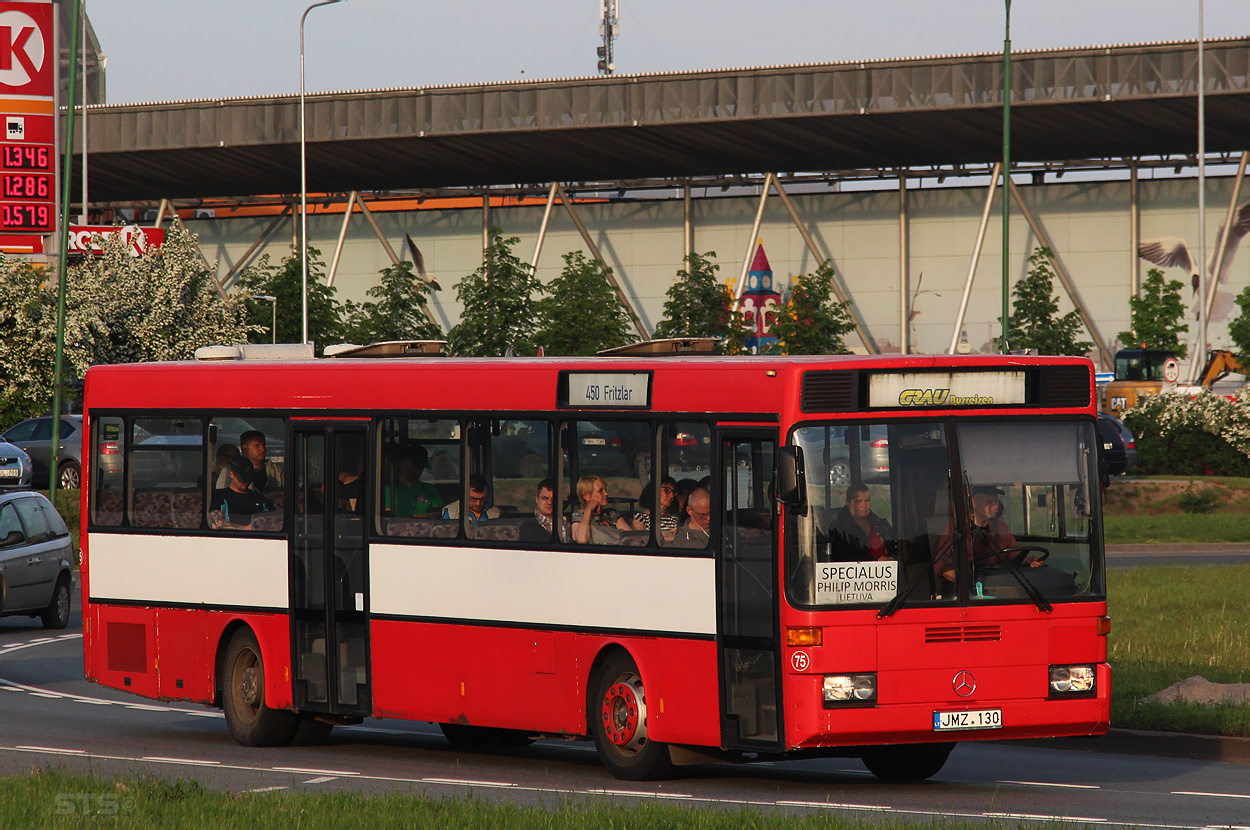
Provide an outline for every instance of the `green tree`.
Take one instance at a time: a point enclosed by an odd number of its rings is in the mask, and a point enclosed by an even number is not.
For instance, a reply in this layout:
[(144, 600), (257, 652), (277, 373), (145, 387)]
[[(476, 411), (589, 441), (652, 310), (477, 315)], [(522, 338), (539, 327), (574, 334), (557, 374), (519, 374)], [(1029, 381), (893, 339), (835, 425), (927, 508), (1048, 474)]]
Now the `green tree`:
[(457, 297), (463, 307), (460, 321), (449, 333), (450, 348), (454, 354), (461, 356), (503, 356), (510, 347), (518, 355), (532, 355), (536, 353), (534, 334), (536, 323), (533, 297), (543, 289), (533, 279), (531, 266), (514, 255), (513, 249), (520, 239), (516, 237), (503, 238), (501, 229), (490, 228), (490, 242), (484, 253), (484, 264), (456, 285)]
[(46, 282), (51, 276), (43, 267), (20, 260), (0, 257), (0, 430), (25, 418), (47, 413), (52, 397), (56, 325), (56, 294), (54, 284)]
[(608, 280), (610, 270), (597, 261), (588, 259), (581, 250), (564, 254), (565, 265), (560, 275), (546, 286), (546, 297), (533, 304), (537, 323), (534, 339), (550, 355), (589, 355), (632, 342), (630, 334), (632, 322), (628, 311)]
[[(277, 343), (301, 343), (303, 335), (303, 281), (302, 266), (298, 248), (293, 247), (290, 254), (277, 265), (272, 265), (268, 254), (242, 272), (238, 283), (247, 295), (268, 295), (276, 298), (277, 329), (276, 338)], [(319, 249), (308, 247), (308, 338), (320, 346), (345, 341), (340, 305), (336, 298), (337, 289), (326, 284)], [(270, 330), (274, 311), (268, 303), (249, 301), (248, 321), (252, 326), (250, 342), (267, 343), (274, 337)]]
[(1241, 312), (1229, 323), (1229, 334), (1237, 348), (1238, 352), (1244, 355), (1250, 354), (1250, 285), (1239, 293), (1235, 300)]
[(1085, 355), (1092, 347), (1092, 343), (1075, 339), (1084, 327), (1076, 310), (1058, 317), (1058, 297), (1053, 294), (1054, 272), (1050, 264), (1051, 250), (1043, 246), (1035, 249), (1028, 261), (1031, 267), (1028, 273), (1012, 290), (1014, 311), (1007, 321), (1007, 341), (1010, 349), (1036, 349), (1040, 355)]
[(728, 289), (716, 280), (715, 273), (721, 267), (714, 262), (715, 252), (708, 252), (704, 254), (692, 253), (685, 258), (686, 268), (678, 271), (674, 282), (667, 292), (668, 299), (664, 306), (664, 316), (655, 328), (655, 338), (700, 337), (724, 337), (729, 333), (732, 301), (732, 296)]
[(849, 312), (850, 302), (839, 302), (833, 297), (832, 283), (834, 272), (832, 262), (824, 261), (813, 274), (796, 276), (789, 300), (779, 313), (769, 333), (779, 338), (780, 353), (792, 355), (817, 354), (850, 354), (843, 340), (844, 336), (856, 328)]
[(1150, 268), (1141, 287), (1140, 296), (1129, 299), (1131, 314), (1131, 330), (1121, 332), (1116, 336), (1126, 348), (1143, 348), (1171, 350), (1180, 360), (1187, 356), (1187, 345), (1181, 342), (1180, 335), (1189, 330), (1189, 325), (1180, 322), (1184, 315), (1185, 309), (1181, 299), (1182, 283), (1177, 280), (1165, 281), (1162, 269)]
[(423, 279), (415, 273), (413, 262), (401, 261), (379, 271), (381, 282), (367, 291), (367, 296), (376, 298), (377, 302), (355, 303), (349, 300), (344, 303), (344, 339), (348, 342), (364, 344), (397, 340), (434, 340), (443, 338), (443, 331), (439, 325), (427, 317), (425, 312), (431, 292), (440, 288), (437, 282)]

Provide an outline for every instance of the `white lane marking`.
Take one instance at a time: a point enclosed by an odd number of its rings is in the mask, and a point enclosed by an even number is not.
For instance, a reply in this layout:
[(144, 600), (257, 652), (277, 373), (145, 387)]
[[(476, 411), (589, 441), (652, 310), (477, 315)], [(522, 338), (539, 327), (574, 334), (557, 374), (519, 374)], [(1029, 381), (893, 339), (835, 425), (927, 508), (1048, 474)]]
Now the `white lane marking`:
[(216, 766), (220, 764), (220, 761), (181, 758), (158, 756), (142, 756), (140, 760), (158, 763), (162, 763), (182, 765), (211, 766)]
[(29, 692), (32, 696), (50, 699), (64, 699), (65, 695), (55, 693), (40, 691)]
[(1033, 814), (998, 812), (986, 812), (981, 815), (991, 818), (1002, 818), (1009, 819), (1042, 821), (1062, 823), (1082, 822), (1103, 823), (1109, 821), (1103, 818)]
[(22, 750), (38, 752), (44, 752), (57, 754), (74, 755), (85, 755), (87, 750), (73, 749), (67, 749), (37, 746), (23, 745), (15, 748)]
[(224, 718), (224, 713), (211, 711), (200, 711), (176, 709), (170, 709), (169, 711), (191, 716), (211, 718)]
[(140, 711), (151, 711), (166, 712), (171, 711), (169, 708), (165, 707), (151, 705), (130, 703), (123, 703), (122, 705), (129, 709)]
[(519, 786), (517, 784), (508, 782), (497, 782), (477, 780), (440, 778), (422, 778), (421, 781), (427, 783), (450, 785), (469, 786), (477, 786), (499, 788), (507, 788)]
[(846, 803), (783, 800), (775, 802), (779, 806), (789, 806), (809, 808), (864, 810), (891, 812), (895, 809), (889, 806)]
[(608, 789), (586, 789), (581, 792), (596, 795), (608, 795), (624, 797), (630, 797), (664, 799), (694, 799), (694, 796), (689, 794), (660, 792), (652, 791), (643, 791)]
[(285, 790), (289, 788), (285, 786), (270, 786), (268, 787), (263, 787), (246, 790), (243, 792), (252, 793), (261, 793)]
[(271, 767), (270, 769), (274, 771), (316, 775), (345, 776), (358, 776), (362, 774), (355, 771), (345, 771), (288, 767)]
[(1101, 788), (1097, 785), (1067, 784), (1063, 783), (1039, 782), (1005, 780), (998, 783), (1031, 786), (1061, 788), (1081, 789), (1096, 790)]
[(71, 697), (70, 699), (78, 703), (93, 705), (111, 705), (111, 702), (106, 700), (89, 698)]
[(314, 778), (301, 782), (306, 785), (313, 784), (319, 784), (337, 780), (337, 776), (322, 776)]
[(6, 654), (10, 652), (21, 650), (50, 642), (62, 641), (63, 640), (81, 638), (83, 634), (66, 635), (59, 638), (43, 639), (35, 641), (13, 644), (5, 648), (0, 654)]
[(91, 702), (100, 705), (113, 705), (131, 708), (142, 707), (150, 710), (192, 716), (214, 718), (224, 718), (224, 714), (217, 711), (191, 710), (175, 707), (150, 706), (126, 701), (111, 700), (87, 696), (52, 692), (35, 686), (31, 686), (6, 679), (0, 677), (0, 688), (12, 691), (21, 691), (34, 696), (52, 699), (70, 699), (84, 703)]
[(1223, 798), (1250, 799), (1250, 794), (1240, 794), (1222, 793), (1191, 791), (1174, 791), (1170, 794), (1179, 795), (1185, 795)]

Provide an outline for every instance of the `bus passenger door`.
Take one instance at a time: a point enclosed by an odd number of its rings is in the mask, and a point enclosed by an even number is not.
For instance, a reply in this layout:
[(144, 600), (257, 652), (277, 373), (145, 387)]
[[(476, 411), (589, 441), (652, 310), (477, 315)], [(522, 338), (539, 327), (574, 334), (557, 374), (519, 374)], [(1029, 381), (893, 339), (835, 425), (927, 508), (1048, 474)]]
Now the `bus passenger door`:
[(717, 565), (718, 632), (721, 685), (722, 738), (725, 747), (761, 750), (780, 749), (783, 732), (781, 722), (777, 584), (778, 560), (773, 491), (775, 430), (719, 432), (719, 492), (713, 495), (720, 509), (713, 512), (720, 521), (720, 546)]
[(339, 423), (312, 427), (297, 422), (294, 428), (294, 453), (287, 458), (293, 472), (293, 514), (290, 565), (294, 683), (294, 703), (302, 711), (354, 716), (372, 715), (368, 659), (368, 608), (365, 516), (367, 433), (363, 425)]

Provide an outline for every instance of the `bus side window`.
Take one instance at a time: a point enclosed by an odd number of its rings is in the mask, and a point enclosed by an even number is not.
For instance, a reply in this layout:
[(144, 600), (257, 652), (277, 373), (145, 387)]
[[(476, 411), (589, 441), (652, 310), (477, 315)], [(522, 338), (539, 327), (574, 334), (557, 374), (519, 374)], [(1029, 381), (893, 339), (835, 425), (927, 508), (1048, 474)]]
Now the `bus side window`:
[(138, 527), (176, 528), (197, 529), (202, 527), (204, 514), (204, 482), (205, 477), (204, 424), (203, 419), (172, 416), (136, 418), (131, 423), (126, 469), (129, 480), (129, 505), (130, 525)]
[(125, 446), (125, 429), (123, 419), (116, 417), (93, 418), (92, 433), (92, 465), (90, 477), (90, 496), (91, 518), (97, 526), (120, 527), (123, 522), (123, 462)]
[[(575, 542), (582, 536), (582, 543), (627, 546), (646, 546), (650, 540), (650, 530), (640, 514), (640, 496), (653, 471), (653, 434), (648, 421), (571, 421), (563, 433), (563, 452), (569, 463), (567, 481), (567, 501), (564, 512), (569, 527), (568, 540)], [(593, 515), (580, 530), (577, 526), (588, 504)]]
[(458, 522), (453, 518), (443, 518), (449, 505), (458, 504), (460, 483), (460, 423), (454, 419), (402, 418), (383, 419), (378, 432), (377, 464), (378, 498), (374, 510), (378, 532), (393, 537), (418, 538), (456, 538)]
[[(711, 429), (709, 423), (679, 422), (661, 425), (663, 457), (659, 466), (661, 473), (659, 480), (659, 507), (660, 518), (656, 541), (660, 546), (672, 543), (680, 526), (688, 520), (687, 503), (690, 493), (697, 488), (710, 489), (712, 458)], [(654, 512), (657, 508), (650, 504), (644, 504), (643, 508)]]
[[(210, 528), (243, 529), (262, 531), (278, 531), (282, 529), (285, 496), (285, 421), (280, 418), (219, 416), (211, 419), (209, 433), (213, 441), (207, 485)], [(235, 507), (236, 516), (228, 516), (230, 511), (224, 500), (233, 485), (228, 465), (235, 459), (242, 459), (248, 469), (246, 491), (256, 494), (256, 505), (236, 496), (230, 496)], [(250, 517), (245, 521), (235, 521), (240, 515)]]

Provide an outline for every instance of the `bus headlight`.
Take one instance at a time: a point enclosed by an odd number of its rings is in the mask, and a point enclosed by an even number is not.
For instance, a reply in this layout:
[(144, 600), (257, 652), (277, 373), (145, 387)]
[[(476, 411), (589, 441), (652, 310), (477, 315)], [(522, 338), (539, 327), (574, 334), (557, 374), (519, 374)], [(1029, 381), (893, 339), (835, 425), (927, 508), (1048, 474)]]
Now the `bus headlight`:
[(823, 679), (823, 699), (825, 707), (842, 706), (857, 706), (874, 705), (876, 701), (876, 673), (860, 673), (858, 674), (826, 675)]
[(1096, 671), (1093, 665), (1084, 664), (1080, 665), (1061, 665), (1051, 666), (1049, 670), (1049, 680), (1050, 696), (1088, 695), (1094, 693)]

